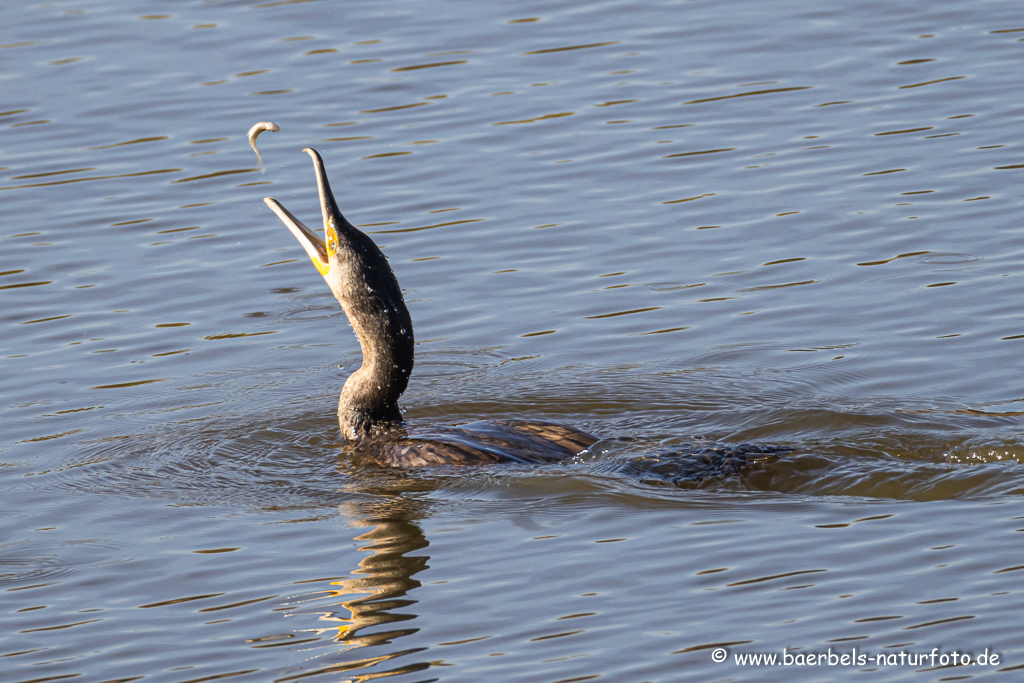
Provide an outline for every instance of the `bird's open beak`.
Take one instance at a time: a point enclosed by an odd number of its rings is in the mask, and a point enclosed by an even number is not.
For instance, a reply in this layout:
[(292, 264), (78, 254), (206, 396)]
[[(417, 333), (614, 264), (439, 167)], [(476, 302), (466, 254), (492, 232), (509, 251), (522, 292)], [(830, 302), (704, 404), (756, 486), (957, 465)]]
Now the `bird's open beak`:
[(341, 215), (331, 191), (322, 160), (317, 152), (310, 148), (303, 149), (312, 157), (317, 178), (318, 190), (324, 225), (325, 240), (321, 240), (317, 234), (297, 218), (273, 197), (267, 197), (263, 200), (278, 216), (302, 245), (316, 268), (323, 275), (327, 275), (330, 267), (329, 256), (337, 251), (336, 217)]

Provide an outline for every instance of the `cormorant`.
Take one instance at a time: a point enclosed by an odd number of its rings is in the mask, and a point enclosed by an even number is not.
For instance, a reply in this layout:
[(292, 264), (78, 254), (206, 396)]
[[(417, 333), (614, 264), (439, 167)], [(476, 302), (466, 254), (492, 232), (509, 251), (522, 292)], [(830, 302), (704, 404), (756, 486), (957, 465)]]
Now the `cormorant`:
[(397, 402), (407, 386), (414, 359), (413, 325), (397, 280), (386, 259), (375, 243), (343, 217), (332, 193), (322, 159), (314, 149), (305, 149), (312, 158), (316, 174), (325, 235), (324, 241), (271, 196), (264, 199), (302, 245), (340, 303), (361, 345), (363, 364), (346, 380), (338, 403), (338, 418), (343, 438), (359, 443), (359, 450), (382, 464), (394, 467), (416, 467), (443, 464), (469, 464), (503, 462), (555, 462), (577, 455), (599, 440), (593, 435), (562, 425), (540, 421), (494, 420), (476, 422), (461, 426), (406, 430)]
[[(345, 382), (338, 403), (338, 417), (342, 435), (358, 454), (390, 467), (419, 467), (446, 464), (524, 463), (557, 462), (576, 456), (600, 440), (595, 436), (570, 427), (542, 421), (512, 420), (479, 421), (460, 426), (406, 429), (397, 403), (408, 383), (414, 360), (414, 339), (411, 318), (395, 276), (382, 252), (370, 238), (350, 224), (341, 213), (331, 190), (322, 159), (314, 149), (304, 148), (314, 162), (326, 240), (322, 240), (274, 198), (263, 199), (297, 238), (341, 304), (362, 348), (362, 364)], [(699, 440), (686, 449), (644, 454), (630, 459), (622, 468), (643, 480), (682, 486), (711, 477), (739, 472), (791, 451), (789, 447), (753, 444), (719, 444)], [(275, 124), (256, 124), (266, 127), (262, 130), (277, 130)]]

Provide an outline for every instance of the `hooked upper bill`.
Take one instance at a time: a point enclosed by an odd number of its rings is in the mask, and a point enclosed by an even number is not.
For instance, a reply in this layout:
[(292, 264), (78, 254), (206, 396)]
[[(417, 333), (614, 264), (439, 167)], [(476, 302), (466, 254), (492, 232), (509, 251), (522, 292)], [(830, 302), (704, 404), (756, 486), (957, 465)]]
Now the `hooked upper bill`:
[(273, 197), (267, 197), (263, 200), (278, 216), (302, 245), (316, 268), (325, 277), (330, 270), (329, 257), (337, 251), (337, 239), (335, 214), (341, 216), (330, 188), (322, 160), (317, 152), (310, 147), (302, 150), (309, 153), (314, 163), (314, 168), (317, 175), (318, 191), (324, 226), (325, 239), (321, 240), (319, 236), (297, 218)]

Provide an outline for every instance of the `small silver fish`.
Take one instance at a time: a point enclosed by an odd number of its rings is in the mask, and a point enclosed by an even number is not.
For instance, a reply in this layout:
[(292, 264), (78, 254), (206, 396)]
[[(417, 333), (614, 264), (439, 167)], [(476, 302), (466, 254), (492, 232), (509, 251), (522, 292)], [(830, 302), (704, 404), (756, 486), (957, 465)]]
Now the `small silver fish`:
[(248, 139), (250, 144), (257, 156), (260, 166), (263, 166), (261, 155), (257, 147), (257, 137), (264, 131), (276, 132), (280, 130), (279, 126), (271, 122), (258, 122), (248, 130)]

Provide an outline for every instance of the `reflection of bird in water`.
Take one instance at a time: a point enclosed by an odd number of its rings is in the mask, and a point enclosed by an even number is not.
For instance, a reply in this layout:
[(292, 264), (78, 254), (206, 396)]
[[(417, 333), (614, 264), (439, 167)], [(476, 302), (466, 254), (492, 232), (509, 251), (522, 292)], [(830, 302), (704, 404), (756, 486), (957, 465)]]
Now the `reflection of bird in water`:
[[(416, 497), (406, 497), (403, 493), (421, 490), (416, 479), (390, 477), (382, 484), (352, 473), (352, 496), (340, 503), (339, 511), (351, 530), (358, 530), (356, 536), (342, 535), (356, 542), (360, 557), (358, 566), (330, 577), (302, 580), (303, 592), (291, 596), (276, 611), (284, 611), (296, 627), (293, 637), (269, 636), (257, 648), (301, 644), (306, 655), (295, 674), (283, 680), (313, 680), (323, 674), (346, 674), (345, 681), (368, 681), (421, 671), (439, 665), (436, 656), (430, 658), (424, 647), (411, 647), (404, 639), (417, 633), (424, 627), (414, 595), (423, 585), (416, 575), (429, 567), (428, 542), (420, 521), (428, 513), (430, 503)], [(345, 541), (330, 545), (330, 553), (341, 552), (343, 557), (351, 557)]]
[[(341, 213), (334, 198), (321, 157), (315, 150), (307, 148), (316, 172), (325, 236), (324, 241), (273, 198), (263, 199), (295, 235), (336, 296), (356, 334), (362, 350), (363, 364), (347, 380), (339, 398), (338, 415), (343, 437), (359, 443), (359, 450), (380, 463), (396, 467), (503, 462), (554, 462), (575, 456), (599, 440), (593, 435), (565, 426), (540, 421), (498, 420), (477, 422), (459, 427), (405, 430), (398, 404), (413, 368), (414, 342), (412, 322), (396, 278), (382, 252), (369, 237), (352, 226)], [(741, 456), (728, 471), (738, 471), (750, 463)], [(764, 459), (764, 453), (759, 453), (750, 460)]]

